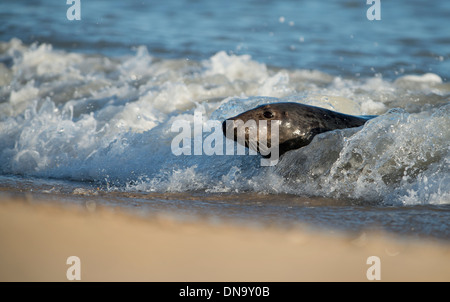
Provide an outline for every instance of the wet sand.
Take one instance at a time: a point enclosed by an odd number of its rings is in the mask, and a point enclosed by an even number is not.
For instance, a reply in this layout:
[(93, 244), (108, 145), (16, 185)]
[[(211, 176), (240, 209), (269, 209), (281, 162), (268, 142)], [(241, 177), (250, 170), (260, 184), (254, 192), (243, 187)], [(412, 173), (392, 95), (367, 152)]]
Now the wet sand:
[(67, 281), (66, 272), (71, 265), (66, 264), (68, 256), (78, 256), (81, 262), (81, 281), (368, 281), (366, 274), (371, 265), (365, 263), (370, 255), (380, 257), (380, 281), (450, 281), (450, 243), (400, 238), (382, 233), (361, 233), (357, 235), (339, 232), (334, 234), (308, 229), (301, 226), (285, 229), (271, 226), (242, 225), (223, 222), (213, 222), (205, 220), (183, 221), (167, 215), (144, 215), (118, 208), (104, 207), (88, 207), (65, 203), (27, 201), (23, 198), (0, 197), (0, 281)]

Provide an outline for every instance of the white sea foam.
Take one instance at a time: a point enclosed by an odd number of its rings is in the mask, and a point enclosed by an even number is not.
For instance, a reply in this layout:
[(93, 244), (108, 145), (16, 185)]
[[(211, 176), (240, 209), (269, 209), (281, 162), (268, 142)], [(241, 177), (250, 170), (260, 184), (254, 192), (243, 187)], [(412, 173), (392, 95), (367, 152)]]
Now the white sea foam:
[[(208, 192), (232, 192), (253, 191), (265, 193), (288, 193), (409, 204), (429, 204), (450, 203), (450, 156), (449, 152), (450, 124), (449, 86), (433, 73), (418, 77), (406, 76), (392, 81), (377, 77), (365, 79), (344, 79), (313, 70), (274, 70), (246, 55), (238, 56), (221, 52), (202, 62), (160, 59), (151, 56), (145, 47), (138, 47), (134, 56), (114, 58), (57, 51), (47, 44), (27, 46), (15, 39), (1, 45), (0, 70), (5, 73), (1, 80), (5, 82), (0, 91), (0, 173), (99, 182), (111, 189), (170, 192), (201, 190)], [(363, 127), (335, 131), (318, 135), (308, 147), (286, 153), (276, 167), (260, 167), (258, 156), (176, 156), (171, 153), (171, 140), (177, 134), (170, 131), (173, 121), (178, 119), (193, 120), (194, 110), (201, 110), (206, 119), (222, 120), (259, 105), (278, 101), (299, 102), (357, 115), (381, 114)]]

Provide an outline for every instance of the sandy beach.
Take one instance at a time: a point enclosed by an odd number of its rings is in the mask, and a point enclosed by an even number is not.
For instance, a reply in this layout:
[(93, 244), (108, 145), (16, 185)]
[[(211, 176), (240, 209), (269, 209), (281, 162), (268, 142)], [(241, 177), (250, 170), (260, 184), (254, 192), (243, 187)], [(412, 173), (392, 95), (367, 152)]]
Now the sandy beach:
[(380, 260), (380, 281), (450, 281), (450, 244), (424, 240), (400, 239), (389, 234), (364, 232), (357, 235), (341, 233), (333, 234), (303, 229), (301, 225), (292, 229), (201, 221), (180, 221), (169, 215), (145, 216), (111, 207), (88, 207), (51, 202), (36, 202), (20, 198), (3, 197), (0, 203), (0, 281), (67, 281), (66, 272), (72, 266), (65, 263), (68, 257), (76, 256), (80, 259), (81, 281), (368, 281), (367, 272), (372, 265), (366, 263), (369, 256), (377, 256)]

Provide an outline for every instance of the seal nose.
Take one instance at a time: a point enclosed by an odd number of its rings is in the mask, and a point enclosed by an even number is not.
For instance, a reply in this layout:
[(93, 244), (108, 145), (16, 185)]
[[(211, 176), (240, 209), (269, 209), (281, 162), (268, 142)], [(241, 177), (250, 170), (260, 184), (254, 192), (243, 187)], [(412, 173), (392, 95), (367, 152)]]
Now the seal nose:
[[(234, 121), (233, 119), (226, 119), (222, 124), (222, 128), (224, 136), (230, 139), (235, 139), (237, 136), (237, 130), (235, 126)], [(229, 132), (228, 134), (231, 136), (227, 136), (227, 132)]]

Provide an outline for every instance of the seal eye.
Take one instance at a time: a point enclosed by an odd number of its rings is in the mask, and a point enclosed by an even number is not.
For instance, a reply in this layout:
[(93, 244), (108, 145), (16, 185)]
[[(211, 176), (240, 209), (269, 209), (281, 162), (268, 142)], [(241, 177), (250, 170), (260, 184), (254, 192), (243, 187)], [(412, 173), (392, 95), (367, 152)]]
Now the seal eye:
[(274, 117), (273, 113), (269, 111), (265, 111), (263, 114), (264, 117), (269, 119)]

